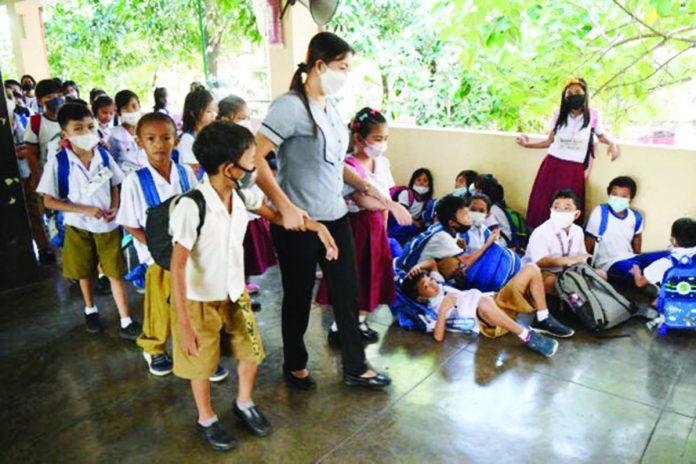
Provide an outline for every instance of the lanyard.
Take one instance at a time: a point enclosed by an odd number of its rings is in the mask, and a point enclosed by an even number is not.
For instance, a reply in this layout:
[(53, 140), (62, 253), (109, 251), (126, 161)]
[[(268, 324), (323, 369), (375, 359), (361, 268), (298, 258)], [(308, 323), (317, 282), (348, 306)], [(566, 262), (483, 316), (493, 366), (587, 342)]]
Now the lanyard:
[(561, 236), (560, 232), (559, 234), (556, 235), (556, 236), (559, 242), (560, 247), (563, 258), (564, 257), (570, 256), (569, 255), (572, 248), (573, 242), (572, 236), (568, 243), (568, 248), (569, 249), (565, 250)]

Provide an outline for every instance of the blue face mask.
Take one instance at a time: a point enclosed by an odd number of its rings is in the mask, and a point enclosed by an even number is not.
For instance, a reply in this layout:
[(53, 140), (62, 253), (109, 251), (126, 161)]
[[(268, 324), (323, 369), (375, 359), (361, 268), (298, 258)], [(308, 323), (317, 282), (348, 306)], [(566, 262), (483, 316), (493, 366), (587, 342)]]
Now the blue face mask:
[(466, 196), (469, 192), (469, 189), (466, 187), (460, 187), (453, 192), (453, 195), (458, 197), (462, 197)]
[(621, 213), (628, 209), (629, 205), (629, 199), (622, 197), (610, 195), (607, 202), (611, 209), (616, 213)]
[(429, 298), (428, 299), (428, 307), (432, 308), (436, 308), (440, 306), (444, 298), (444, 290), (440, 284), (439, 288), (439, 292), (436, 296)]
[(65, 98), (61, 97), (56, 97), (49, 101), (45, 104), (46, 109), (52, 113), (57, 114), (60, 108), (65, 102)]

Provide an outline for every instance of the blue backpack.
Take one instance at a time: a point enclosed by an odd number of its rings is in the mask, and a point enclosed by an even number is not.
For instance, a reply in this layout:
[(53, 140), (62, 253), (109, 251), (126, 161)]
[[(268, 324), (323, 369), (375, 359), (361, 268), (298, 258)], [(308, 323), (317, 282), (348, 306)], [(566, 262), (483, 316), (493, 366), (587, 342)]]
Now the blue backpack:
[[(608, 222), (610, 213), (610, 208), (608, 204), (601, 204), (600, 206), (601, 216), (597, 239), (601, 241), (601, 238), (606, 232), (608, 226)], [(642, 225), (642, 215), (638, 212), (634, 210), (630, 209), (636, 216), (636, 222), (634, 230), (636, 234), (640, 229)]]
[[(57, 175), (59, 199), (64, 200), (68, 200), (69, 190), (70, 162), (66, 148), (62, 148), (56, 155), (57, 167)], [(52, 211), (46, 213), (47, 219), (47, 225), (49, 232), (51, 244), (59, 248), (63, 246), (65, 234), (64, 221), (64, 216), (62, 211)], [(109, 166), (109, 156), (107, 150), (99, 144), (98, 149), (103, 165), (108, 168)]]
[(668, 329), (696, 329), (696, 262), (693, 257), (683, 256), (678, 259), (670, 255), (673, 265), (664, 275), (658, 298), (658, 311), (664, 320), (658, 333), (662, 335), (666, 334)]
[(396, 260), (395, 268), (407, 272), (421, 261), (421, 256), (425, 247), (431, 238), (436, 234), (445, 230), (441, 224), (438, 223), (431, 226), (423, 232), (412, 239), (404, 246), (402, 256)]

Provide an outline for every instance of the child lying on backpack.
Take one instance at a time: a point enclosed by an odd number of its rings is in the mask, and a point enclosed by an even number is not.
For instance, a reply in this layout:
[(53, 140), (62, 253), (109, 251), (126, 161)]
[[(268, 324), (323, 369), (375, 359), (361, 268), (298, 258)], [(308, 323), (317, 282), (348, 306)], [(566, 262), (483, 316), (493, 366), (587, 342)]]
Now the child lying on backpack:
[[(671, 256), (678, 259), (684, 256), (692, 258), (696, 255), (696, 220), (689, 218), (680, 218), (672, 224), (670, 242), (673, 247), (671, 252)], [(630, 271), (634, 278), (635, 285), (640, 288), (647, 286), (649, 284), (657, 285), (661, 283), (665, 274), (673, 265), (673, 263), (670, 257), (664, 257), (655, 261), (649, 265), (641, 272), (640, 266), (636, 264)]]
[[(437, 311), (437, 319), (427, 321), (428, 325), (433, 327), (433, 336), (438, 341), (444, 341), (446, 326), (463, 327), (467, 319), (472, 322), (470, 330), (490, 338), (497, 338), (510, 331), (519, 337), (528, 348), (547, 357), (553, 356), (558, 348), (558, 342), (544, 336), (540, 332), (557, 337), (571, 337), (575, 332), (552, 317), (546, 308), (546, 302), (540, 270), (533, 264), (526, 265), (496, 294), (485, 294), (475, 289), (462, 291), (439, 283), (444, 279), (437, 271), (437, 264), (433, 259), (414, 267), (403, 281), (401, 289), (406, 296)], [(531, 313), (536, 312), (535, 321), (530, 329), (521, 326), (515, 320), (518, 313)], [(525, 296), (528, 292), (532, 294), (533, 306)]]

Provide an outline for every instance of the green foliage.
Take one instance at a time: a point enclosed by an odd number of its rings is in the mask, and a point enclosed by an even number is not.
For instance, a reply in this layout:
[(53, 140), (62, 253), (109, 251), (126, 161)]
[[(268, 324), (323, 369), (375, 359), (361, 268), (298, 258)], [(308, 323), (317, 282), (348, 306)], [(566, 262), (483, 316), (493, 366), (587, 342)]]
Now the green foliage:
[(408, 0), (343, 0), (337, 18), (329, 25), (354, 44), (359, 53), (375, 61), (382, 74), (385, 107), (393, 118), (409, 113), (421, 124), (465, 126), (487, 129), (538, 131), (543, 129), (560, 99), (562, 85), (569, 77), (584, 76), (590, 84), (593, 104), (603, 109), (607, 118), (617, 126), (629, 120), (648, 120), (660, 112), (660, 102), (649, 99), (658, 89), (691, 80), (696, 73), (696, 0), (599, 0), (595, 2), (560, 2), (552, 0), (435, 0), (428, 2)]
[[(46, 9), (45, 26), (50, 68), (53, 74), (104, 89), (111, 93), (127, 87), (142, 95), (150, 95), (161, 71), (178, 71), (203, 81), (203, 62), (201, 50), (201, 33), (198, 18), (198, 0), (169, 1), (165, 0), (64, 0)], [(204, 25), (206, 37), (206, 51), (211, 62), (224, 50), (234, 50), (244, 43), (260, 41), (260, 37), (256, 29), (251, 0), (222, 0), (204, 2)], [(217, 75), (213, 74), (208, 78), (215, 79)]]

